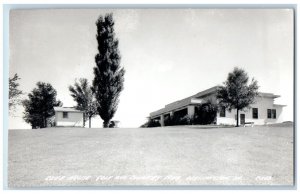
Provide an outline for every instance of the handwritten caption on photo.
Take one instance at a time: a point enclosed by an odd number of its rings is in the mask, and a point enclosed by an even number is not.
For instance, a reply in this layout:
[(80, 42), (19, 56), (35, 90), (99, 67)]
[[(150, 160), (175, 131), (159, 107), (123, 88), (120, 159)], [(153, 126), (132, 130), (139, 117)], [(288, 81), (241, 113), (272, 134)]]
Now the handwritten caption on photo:
[[(147, 176), (129, 175), (108, 176), (106, 175), (91, 176), (89, 175), (85, 176), (79, 175), (75, 175), (71, 176), (47, 176), (44, 181), (95, 181), (99, 181), (104, 182), (102, 181), (123, 180), (137, 180), (152, 181), (156, 182), (157, 181), (178, 181), (182, 180), (189, 181), (203, 181), (207, 180), (216, 181), (236, 181), (243, 180), (243, 176), (179, 176), (169, 175), (165, 176), (155, 175), (151, 176), (151, 175)], [(270, 181), (272, 180), (272, 176), (257, 176), (253, 179), (260, 181)]]

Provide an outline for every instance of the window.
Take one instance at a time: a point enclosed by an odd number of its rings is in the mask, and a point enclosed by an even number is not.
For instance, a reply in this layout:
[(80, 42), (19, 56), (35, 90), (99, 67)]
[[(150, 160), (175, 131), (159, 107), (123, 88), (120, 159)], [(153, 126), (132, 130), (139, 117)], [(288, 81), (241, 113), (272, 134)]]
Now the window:
[(271, 118), (271, 109), (267, 109), (267, 118)]
[(275, 119), (276, 119), (276, 109), (272, 109), (272, 118)]
[(68, 118), (68, 112), (63, 112), (63, 118)]
[(252, 115), (253, 119), (258, 119), (258, 108), (252, 108)]
[(225, 107), (221, 107), (220, 113), (220, 117), (225, 117), (226, 116), (226, 112)]
[(267, 109), (267, 118), (272, 119), (276, 119), (276, 109)]

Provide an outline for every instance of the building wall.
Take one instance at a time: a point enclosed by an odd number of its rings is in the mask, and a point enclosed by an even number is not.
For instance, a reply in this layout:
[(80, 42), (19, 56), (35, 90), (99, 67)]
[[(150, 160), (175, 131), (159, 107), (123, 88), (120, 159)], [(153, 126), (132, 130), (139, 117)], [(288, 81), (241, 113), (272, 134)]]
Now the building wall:
[(83, 127), (83, 113), (79, 112), (68, 112), (68, 118), (63, 118), (63, 112), (56, 112), (55, 114), (55, 118), (56, 126), (72, 126)]
[[(273, 104), (273, 98), (263, 97), (257, 97), (256, 99), (256, 103), (252, 105), (250, 109), (247, 109), (243, 111), (239, 111), (239, 115), (241, 114), (245, 114), (245, 122), (254, 122), (254, 124), (259, 125), (269, 124), (274, 123), (279, 123), (283, 121), (282, 118), (282, 106), (277, 106)], [(230, 112), (226, 110), (226, 116), (224, 117), (220, 117), (220, 113), (217, 114), (217, 124), (219, 125), (224, 124), (235, 125), (236, 123), (236, 109), (235, 109)], [(268, 119), (267, 116), (267, 109), (276, 109), (276, 119)], [(258, 119), (254, 119), (252, 116), (252, 108), (258, 108)], [(240, 122), (240, 116), (239, 118), (239, 124)]]

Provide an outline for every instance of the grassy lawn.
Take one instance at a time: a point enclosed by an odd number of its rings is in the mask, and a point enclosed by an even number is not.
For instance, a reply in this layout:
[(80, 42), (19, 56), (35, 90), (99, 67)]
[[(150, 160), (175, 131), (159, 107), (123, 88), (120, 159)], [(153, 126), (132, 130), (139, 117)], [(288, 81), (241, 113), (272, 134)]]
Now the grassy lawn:
[(93, 129), (71, 128), (54, 128), (35, 130), (9, 130), (8, 150), (8, 179), (9, 187), (64, 186), (89, 186), (112, 185), (289, 185), (293, 184), (293, 128), (289, 126), (255, 126), (257, 127), (221, 128), (179, 127), (123, 129)]

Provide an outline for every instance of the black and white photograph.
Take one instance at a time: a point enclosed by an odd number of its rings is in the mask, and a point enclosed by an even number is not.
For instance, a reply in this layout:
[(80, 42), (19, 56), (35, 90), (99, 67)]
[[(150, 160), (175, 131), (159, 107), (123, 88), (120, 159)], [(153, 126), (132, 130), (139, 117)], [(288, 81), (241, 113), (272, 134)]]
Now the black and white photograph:
[(126, 186), (197, 187), (217, 187), (248, 186), (273, 188), (280, 186), (289, 188), (295, 186), (295, 127), (294, 123), (295, 11), (291, 6), (254, 8), (240, 7), (233, 8), (191, 6), (187, 7), (170, 7), (102, 8), (55, 8), (9, 9), (9, 47), (8, 104), (7, 177), (8, 189), (15, 189), (91, 187), (96, 188)]

